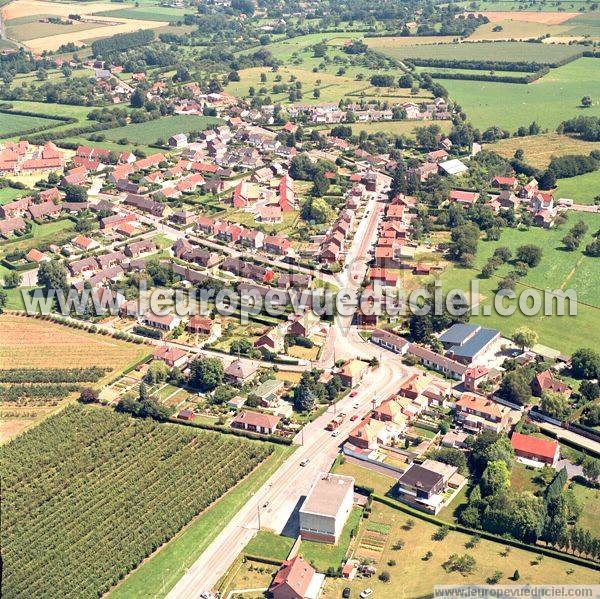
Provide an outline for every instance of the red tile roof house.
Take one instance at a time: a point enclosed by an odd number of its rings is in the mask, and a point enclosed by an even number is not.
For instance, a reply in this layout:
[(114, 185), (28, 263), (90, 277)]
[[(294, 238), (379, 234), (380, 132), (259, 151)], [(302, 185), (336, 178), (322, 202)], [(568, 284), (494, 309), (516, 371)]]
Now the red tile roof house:
[(201, 334), (210, 335), (215, 323), (209, 318), (195, 315), (190, 317), (187, 327), (186, 326), (187, 330), (193, 333), (197, 333)]
[(171, 331), (177, 326), (179, 322), (178, 318), (170, 314), (162, 316), (149, 313), (145, 317), (145, 323), (150, 326), (166, 331)]
[(37, 249), (33, 248), (26, 254), (26, 259), (31, 262), (41, 263), (42, 262), (51, 260), (51, 258), (42, 252)]
[(185, 365), (188, 359), (187, 354), (184, 350), (175, 347), (161, 346), (156, 348), (153, 354), (153, 359), (164, 361), (170, 368), (175, 367), (180, 368)]
[(275, 576), (268, 590), (268, 595), (274, 599), (300, 599), (315, 598), (319, 596), (324, 576), (316, 572), (301, 556), (297, 556), (289, 560), (283, 562), (280, 569)]
[(449, 202), (456, 202), (463, 205), (467, 207), (477, 202), (480, 196), (480, 194), (476, 192), (457, 190), (451, 190), (449, 196)]
[(571, 395), (571, 388), (565, 383), (559, 379), (555, 378), (551, 370), (547, 370), (540, 373), (536, 374), (532, 384), (534, 395), (541, 396), (544, 391), (548, 391), (561, 394), (568, 399)]
[(528, 465), (539, 467), (546, 465), (555, 466), (560, 457), (560, 446), (558, 442), (525, 435), (514, 432), (511, 438), (511, 444), (519, 461)]
[(244, 410), (236, 415), (231, 424), (231, 428), (237, 428), (253, 432), (264, 434), (273, 434), (281, 418), (275, 415), (252, 411)]
[(20, 217), (15, 217), (10, 219), (0, 220), (0, 235), (5, 236), (9, 235), (15, 231), (21, 231), (26, 228), (26, 224), (24, 220)]
[(280, 236), (265, 236), (263, 244), (266, 251), (276, 254), (281, 255), (287, 254), (288, 251), (291, 247), (291, 243), (287, 238)]
[(474, 392), (480, 384), (487, 380), (487, 376), (489, 372), (489, 369), (483, 366), (473, 366), (466, 371), (464, 375), (464, 388), (468, 391)]
[(496, 188), (505, 189), (515, 189), (519, 181), (514, 177), (510, 177), (496, 176), (492, 181), (492, 187)]

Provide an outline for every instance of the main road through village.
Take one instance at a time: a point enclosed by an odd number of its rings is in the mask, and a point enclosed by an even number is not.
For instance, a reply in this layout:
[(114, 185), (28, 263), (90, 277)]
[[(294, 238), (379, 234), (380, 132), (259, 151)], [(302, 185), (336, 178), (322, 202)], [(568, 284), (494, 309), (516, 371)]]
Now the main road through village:
[[(351, 326), (351, 317), (337, 316), (331, 329), (328, 344), (320, 365), (325, 366), (325, 361), (332, 362), (333, 358), (350, 357), (378, 358), (380, 364), (364, 378), (355, 397), (348, 396), (303, 429), (293, 441), (300, 446), (265, 483), (262, 487), (231, 520), (168, 594), (168, 599), (196, 599), (201, 593), (212, 589), (260, 527), (281, 532), (292, 516), (302, 497), (306, 495), (314, 479), (320, 472), (329, 470), (340, 450), (340, 439), (344, 439), (356, 423), (346, 419), (339, 428), (339, 436), (334, 437), (324, 428), (332, 416), (332, 410), (363, 416), (372, 408), (373, 402), (385, 398), (397, 390), (399, 383), (414, 370), (402, 364), (399, 356), (379, 350), (376, 346), (366, 343)], [(367, 254), (376, 236), (384, 205), (374, 194), (369, 201), (347, 256), (346, 266), (338, 278), (340, 288), (356, 289), (363, 278), (367, 265)]]

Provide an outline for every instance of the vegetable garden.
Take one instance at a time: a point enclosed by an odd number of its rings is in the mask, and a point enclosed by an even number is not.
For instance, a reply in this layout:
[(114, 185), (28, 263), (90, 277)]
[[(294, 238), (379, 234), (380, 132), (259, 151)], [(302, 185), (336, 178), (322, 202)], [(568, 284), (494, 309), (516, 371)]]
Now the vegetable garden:
[(159, 424), (150, 420), (138, 420), (105, 409), (72, 405), (6, 446), (2, 458), (4, 508), (1, 529), (4, 546), (3, 595), (8, 598), (25, 596), (96, 597), (106, 592), (191, 520), (248, 474), (274, 450), (270, 444), (252, 442), (192, 428)]

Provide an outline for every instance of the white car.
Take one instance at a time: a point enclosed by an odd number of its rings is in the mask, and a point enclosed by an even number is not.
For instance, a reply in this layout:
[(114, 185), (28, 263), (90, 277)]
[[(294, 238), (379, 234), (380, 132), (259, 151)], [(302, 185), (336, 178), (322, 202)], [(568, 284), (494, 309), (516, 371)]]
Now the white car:
[(300, 462), (300, 466), (304, 467), (305, 466), (309, 463), (310, 459), (308, 457)]
[(360, 406), (360, 404), (359, 403), (355, 403), (354, 405), (354, 409), (358, 409)]
[(370, 588), (366, 588), (368, 589), (363, 590), (360, 594), (361, 599), (365, 599), (373, 595), (373, 590)]
[(340, 436), (338, 435), (340, 434), (338, 430), (335, 430), (332, 434), (333, 438), (334, 437)]

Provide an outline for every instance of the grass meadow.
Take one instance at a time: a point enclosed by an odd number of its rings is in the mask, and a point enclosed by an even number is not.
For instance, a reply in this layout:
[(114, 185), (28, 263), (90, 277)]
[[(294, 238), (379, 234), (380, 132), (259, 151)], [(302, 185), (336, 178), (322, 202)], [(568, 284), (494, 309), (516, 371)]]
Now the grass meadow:
[[(525, 85), (494, 82), (447, 80), (440, 81), (448, 91), (451, 98), (459, 103), (468, 116), (469, 120), (477, 127), (484, 129), (491, 126), (498, 125), (512, 132), (520, 126), (529, 125), (534, 119), (543, 128), (555, 129), (562, 121), (584, 114), (588, 116), (600, 116), (600, 103), (596, 102), (592, 107), (585, 109), (580, 108), (581, 97), (588, 95), (596, 99), (600, 94), (600, 65), (598, 60), (593, 58), (581, 58), (562, 67), (552, 70), (545, 76), (533, 83)], [(540, 45), (541, 49), (549, 49), (555, 46)], [(537, 46), (532, 43), (526, 46)]]
[(525, 161), (535, 167), (541, 169), (545, 169), (553, 156), (560, 156), (572, 154), (588, 154), (594, 150), (600, 150), (600, 142), (583, 141), (577, 138), (551, 132), (534, 136), (518, 137), (513, 137), (499, 141), (491, 145), (486, 145), (486, 149), (492, 150), (508, 159), (512, 158), (517, 149), (523, 149), (525, 156)]
[(594, 204), (595, 198), (600, 195), (600, 170), (570, 178), (562, 179), (558, 180), (556, 189), (554, 193), (555, 197), (560, 198), (568, 198), (573, 199), (576, 203), (589, 205)]
[(157, 139), (162, 138), (166, 141), (169, 136), (179, 133), (187, 133), (191, 131), (198, 131), (206, 129), (209, 125), (222, 123), (222, 120), (215, 117), (210, 117), (195, 115), (176, 115), (161, 118), (153, 121), (131, 124), (121, 127), (107, 130), (103, 132), (107, 140), (117, 141), (123, 139), (128, 139), (130, 142), (149, 145), (155, 143)]
[[(581, 218), (589, 225), (589, 230), (582, 245), (582, 249), (600, 225), (599, 215), (581, 213), (571, 216), (567, 224), (556, 230), (531, 229), (527, 231), (509, 229), (504, 231), (499, 242), (480, 242), (474, 269), (467, 269), (452, 265), (441, 275), (444, 290), (459, 289), (469, 292), (471, 280), (477, 280), (479, 287), (479, 313), (472, 315), (472, 321), (500, 330), (504, 336), (510, 336), (518, 326), (528, 326), (539, 333), (539, 343), (569, 354), (579, 348), (590, 331), (597, 329), (600, 321), (600, 293), (596, 283), (598, 266), (594, 258), (583, 255), (581, 251), (568, 252), (563, 249), (560, 240), (571, 226)], [(554, 305), (549, 316), (542, 313), (535, 316), (526, 316), (517, 309), (511, 316), (500, 316), (493, 307), (493, 298), (499, 281), (513, 267), (509, 264), (502, 267), (489, 279), (478, 279), (479, 271), (497, 246), (506, 246), (512, 249), (527, 243), (537, 244), (545, 249), (541, 263), (518, 282), (515, 292), (517, 297), (530, 288), (544, 289), (573, 288), (578, 294), (577, 315), (558, 316)], [(492, 309), (489, 315), (483, 313), (487, 305)], [(516, 302), (510, 302), (516, 307)]]
[(40, 128), (48, 129), (63, 124), (61, 121), (55, 119), (15, 114), (11, 114), (4, 112), (0, 112), (0, 138), (7, 138), (18, 134), (22, 134)]

